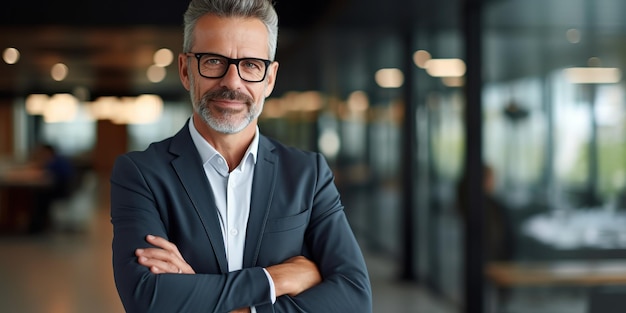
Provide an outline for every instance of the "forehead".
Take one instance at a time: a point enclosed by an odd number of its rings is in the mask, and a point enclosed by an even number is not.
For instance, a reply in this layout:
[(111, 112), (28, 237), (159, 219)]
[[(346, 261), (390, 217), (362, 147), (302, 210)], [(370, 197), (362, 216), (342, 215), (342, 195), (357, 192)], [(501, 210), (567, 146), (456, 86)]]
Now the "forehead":
[(228, 17), (221, 17), (214, 15), (204, 15), (198, 21), (194, 30), (194, 38), (193, 51), (217, 53), (232, 57), (268, 57), (268, 33), (267, 29), (261, 20), (254, 18)]

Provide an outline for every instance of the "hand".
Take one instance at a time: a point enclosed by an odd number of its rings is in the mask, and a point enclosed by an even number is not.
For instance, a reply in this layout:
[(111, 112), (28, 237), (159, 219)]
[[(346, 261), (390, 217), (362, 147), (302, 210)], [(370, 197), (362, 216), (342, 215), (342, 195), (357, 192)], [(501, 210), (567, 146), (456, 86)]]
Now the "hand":
[(241, 308), (243, 309), (239, 309), (231, 311), (230, 313), (249, 313), (251, 312), (250, 308)]
[(287, 260), (283, 263), (266, 268), (271, 277), (274, 282), (276, 294), (277, 297), (284, 295), (295, 296), (304, 291), (318, 284), (322, 281), (321, 275), (315, 263), (302, 256), (297, 256)]
[(195, 272), (191, 266), (186, 262), (180, 253), (176, 245), (159, 236), (148, 235), (145, 240), (156, 248), (150, 248), (136, 249), (135, 254), (138, 258), (139, 264), (148, 267), (152, 273), (159, 274), (164, 273), (195, 274)]

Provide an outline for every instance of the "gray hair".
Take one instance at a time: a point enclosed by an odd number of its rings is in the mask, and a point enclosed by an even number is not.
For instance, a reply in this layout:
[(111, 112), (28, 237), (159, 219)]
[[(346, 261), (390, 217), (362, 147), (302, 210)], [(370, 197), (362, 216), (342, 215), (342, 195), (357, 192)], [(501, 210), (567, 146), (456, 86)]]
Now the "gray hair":
[(184, 15), (184, 33), (183, 52), (189, 52), (194, 43), (193, 40), (193, 32), (199, 18), (207, 14), (211, 14), (223, 17), (233, 17), (256, 18), (262, 21), (265, 25), (268, 31), (269, 40), (268, 45), (269, 58), (273, 61), (276, 53), (278, 32), (278, 17), (271, 0), (191, 0), (191, 1)]

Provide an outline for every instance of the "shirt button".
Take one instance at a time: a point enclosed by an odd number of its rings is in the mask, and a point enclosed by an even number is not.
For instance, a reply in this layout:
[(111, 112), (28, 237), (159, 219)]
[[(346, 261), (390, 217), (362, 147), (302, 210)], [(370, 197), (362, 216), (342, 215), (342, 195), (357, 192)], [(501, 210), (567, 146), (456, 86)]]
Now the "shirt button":
[(230, 234), (233, 236), (237, 236), (238, 234), (238, 230), (233, 228), (233, 229), (230, 230)]

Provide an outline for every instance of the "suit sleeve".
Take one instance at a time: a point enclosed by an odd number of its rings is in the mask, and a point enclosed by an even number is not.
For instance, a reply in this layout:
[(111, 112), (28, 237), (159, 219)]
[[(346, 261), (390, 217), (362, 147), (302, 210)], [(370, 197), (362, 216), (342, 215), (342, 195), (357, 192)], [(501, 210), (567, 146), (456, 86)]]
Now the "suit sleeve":
[(129, 156), (124, 155), (117, 158), (111, 177), (111, 221), (113, 225), (113, 239), (112, 244), (114, 277), (117, 289), (126, 312), (132, 313), (139, 312), (228, 312), (238, 308), (271, 303), (270, 290), (266, 275), (261, 267), (249, 268), (224, 274), (216, 273), (209, 274), (201, 273), (195, 275), (175, 274), (153, 274), (145, 267), (139, 264), (134, 253), (135, 249), (149, 247), (144, 238), (149, 233), (169, 239), (165, 219), (161, 217), (166, 211), (157, 208), (157, 201), (144, 174)]
[(371, 287), (365, 262), (362, 253), (345, 215), (338, 191), (334, 183), (334, 177), (324, 158), (317, 153), (317, 181), (313, 199), (311, 220), (305, 236), (307, 251), (305, 255), (314, 261), (318, 266), (323, 278), (322, 283), (294, 297), (284, 296), (279, 297), (273, 306), (257, 306), (257, 312), (261, 313), (270, 312), (285, 313), (290, 312), (361, 313), (372, 312), (372, 300)]

